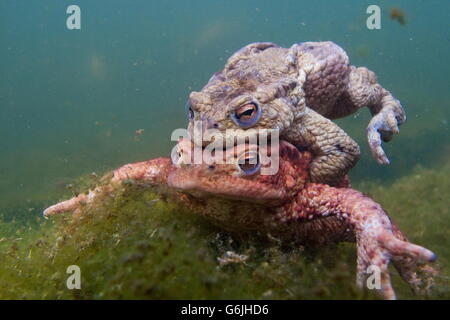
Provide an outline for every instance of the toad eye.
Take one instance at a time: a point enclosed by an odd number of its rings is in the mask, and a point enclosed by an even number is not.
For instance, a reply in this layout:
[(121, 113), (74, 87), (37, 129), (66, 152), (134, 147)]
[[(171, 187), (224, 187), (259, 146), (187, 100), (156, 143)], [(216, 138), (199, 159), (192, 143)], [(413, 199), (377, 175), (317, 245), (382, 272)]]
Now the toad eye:
[(244, 105), (236, 109), (231, 115), (232, 120), (239, 126), (244, 129), (252, 126), (260, 119), (261, 115), (261, 109), (259, 105), (255, 102), (251, 102)]
[(188, 117), (189, 120), (193, 120), (195, 115), (194, 110), (193, 110), (191, 105), (188, 101), (185, 106), (185, 107)]
[(241, 156), (238, 160), (237, 165), (240, 170), (241, 171), (245, 174), (248, 175), (252, 175), (258, 172), (261, 167), (260, 159), (259, 158), (259, 154), (256, 152), (249, 152), (251, 153), (246, 153)]

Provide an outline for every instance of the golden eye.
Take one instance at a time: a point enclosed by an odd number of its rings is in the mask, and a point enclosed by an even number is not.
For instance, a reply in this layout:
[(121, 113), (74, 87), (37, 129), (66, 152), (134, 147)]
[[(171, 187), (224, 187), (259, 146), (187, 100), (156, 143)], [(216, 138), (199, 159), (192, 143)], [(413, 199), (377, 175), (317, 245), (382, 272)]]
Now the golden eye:
[(251, 118), (255, 116), (257, 109), (256, 105), (252, 103), (248, 104), (247, 104), (239, 108), (236, 112), (236, 116), (239, 120), (243, 121), (247, 121), (251, 119)]
[(243, 128), (247, 128), (255, 124), (259, 119), (261, 115), (261, 110), (258, 104), (253, 102), (252, 103), (248, 103), (236, 109), (231, 115), (232, 118), (234, 122), (238, 125)]
[(238, 163), (237, 163), (240, 170), (247, 175), (251, 175), (256, 173), (260, 169), (261, 165), (259, 158), (259, 154), (255, 152), (244, 153), (238, 160)]

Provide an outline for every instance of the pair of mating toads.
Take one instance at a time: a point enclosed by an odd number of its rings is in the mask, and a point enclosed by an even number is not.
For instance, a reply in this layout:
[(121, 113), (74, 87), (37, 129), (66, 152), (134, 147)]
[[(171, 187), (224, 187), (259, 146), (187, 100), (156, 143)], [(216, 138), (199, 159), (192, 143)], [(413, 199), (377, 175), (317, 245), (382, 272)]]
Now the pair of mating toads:
[[(436, 259), (435, 254), (420, 246), (410, 243), (390, 219), (380, 205), (358, 191), (351, 189), (346, 175), (359, 159), (359, 146), (331, 120), (349, 115), (366, 105), (373, 115), (368, 127), (368, 141), (373, 154), (379, 163), (389, 164), (380, 141), (389, 141), (406, 119), (401, 103), (378, 84), (375, 74), (366, 68), (351, 66), (344, 50), (332, 42), (307, 42), (283, 48), (271, 43), (256, 43), (248, 45), (231, 56), (223, 70), (215, 74), (201, 91), (191, 93), (188, 106), (190, 136), (204, 136), (207, 130), (215, 130), (214, 141), (228, 142), (240, 135), (258, 134), (258, 129), (276, 129), (282, 140), (279, 144), (264, 146), (253, 143), (234, 144), (218, 157), (207, 162), (192, 164), (193, 153), (203, 151), (204, 146), (187, 139), (178, 141), (176, 157), (162, 158), (127, 165), (115, 170), (109, 182), (89, 192), (52, 206), (43, 212), (47, 216), (70, 211), (79, 214), (93, 204), (101, 205), (102, 195), (126, 186), (125, 181), (135, 180), (181, 205), (187, 206), (229, 232), (255, 234), (303, 244), (319, 245), (329, 242), (352, 241), (357, 243), (357, 285), (364, 288), (369, 270), (380, 270), (380, 292), (386, 300), (395, 298), (387, 265), (392, 262), (404, 280), (418, 293), (429, 287), (432, 268), (425, 264)], [(261, 174), (262, 168), (272, 165), (259, 156), (273, 154), (278, 153), (278, 171), (270, 176)], [(231, 136), (227, 129), (236, 129)]]

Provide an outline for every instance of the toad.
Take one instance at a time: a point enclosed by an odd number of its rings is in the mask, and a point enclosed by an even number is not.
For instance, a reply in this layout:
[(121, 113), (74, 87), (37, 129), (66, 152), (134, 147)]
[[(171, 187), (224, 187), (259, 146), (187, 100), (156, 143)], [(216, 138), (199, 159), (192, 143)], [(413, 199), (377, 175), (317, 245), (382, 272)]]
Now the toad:
[(161, 197), (183, 207), (187, 206), (193, 211), (228, 232), (243, 235), (249, 235), (304, 245), (318, 246), (345, 241), (356, 242), (357, 258), (357, 283), (359, 287), (366, 287), (368, 275), (375, 271), (379, 271), (379, 291), (385, 299), (395, 299), (395, 294), (391, 284), (388, 265), (392, 262), (403, 279), (417, 292), (423, 292), (431, 283), (433, 270), (422, 264), (436, 260), (436, 255), (424, 247), (411, 243), (395, 225), (380, 205), (367, 196), (349, 187), (345, 178), (338, 187), (312, 182), (309, 176), (309, 170), (313, 157), (309, 151), (300, 151), (292, 144), (282, 141), (279, 146), (278, 159), (279, 170), (273, 175), (261, 175), (262, 167), (270, 165), (269, 161), (274, 157), (273, 150), (262, 150), (259, 145), (236, 145), (222, 155), (224, 161), (206, 161), (191, 165), (192, 155), (197, 147), (188, 139), (179, 141), (174, 159), (161, 158), (125, 165), (114, 171), (102, 185), (89, 192), (51, 206), (43, 212), (46, 217), (67, 212), (81, 215), (93, 206), (102, 206), (105, 198), (117, 190), (125, 190), (131, 185), (158, 193)]
[[(382, 141), (390, 141), (394, 133), (399, 133), (399, 125), (406, 121), (406, 116), (401, 104), (392, 94), (378, 83), (375, 73), (364, 67), (357, 67), (350, 65), (348, 56), (344, 50), (333, 42), (307, 42), (296, 44), (287, 49), (269, 42), (249, 44), (232, 55), (228, 60), (223, 70), (214, 74), (200, 92), (192, 92), (188, 100), (189, 130), (192, 136), (199, 136), (203, 139), (194, 139), (199, 146), (213, 141), (230, 144), (239, 136), (257, 135), (263, 129), (278, 130), (280, 137), (300, 148), (305, 148), (313, 152), (314, 157), (310, 167), (311, 181), (335, 185), (356, 163), (360, 154), (359, 145), (331, 120), (351, 115), (364, 106), (368, 107), (373, 116), (367, 128), (367, 136), (370, 148), (377, 162), (388, 165), (389, 161), (381, 145)], [(209, 129), (214, 131), (213, 137), (204, 135)]]

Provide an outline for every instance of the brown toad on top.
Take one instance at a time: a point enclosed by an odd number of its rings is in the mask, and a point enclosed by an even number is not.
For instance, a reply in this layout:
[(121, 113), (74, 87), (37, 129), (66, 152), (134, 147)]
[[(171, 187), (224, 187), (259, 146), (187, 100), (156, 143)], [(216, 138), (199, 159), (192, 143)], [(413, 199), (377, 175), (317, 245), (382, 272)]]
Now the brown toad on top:
[(360, 153), (359, 146), (346, 133), (330, 120), (347, 116), (364, 106), (368, 107), (373, 116), (368, 126), (368, 141), (373, 154), (379, 163), (388, 164), (389, 162), (381, 146), (381, 140), (388, 141), (399, 131), (398, 126), (407, 119), (399, 101), (377, 83), (376, 74), (364, 67), (357, 68), (349, 64), (349, 59), (344, 50), (332, 42), (306, 42), (297, 44), (289, 48), (283, 48), (271, 43), (253, 43), (243, 48), (230, 57), (223, 70), (215, 74), (200, 92), (191, 92), (189, 100), (190, 133), (200, 136), (208, 129), (216, 131), (215, 139), (224, 141), (226, 129), (239, 129), (232, 134), (226, 133), (227, 142), (236, 136), (249, 134), (250, 129), (278, 129), (282, 139), (286, 140), (299, 147), (305, 147), (313, 152), (314, 159), (311, 165), (311, 177), (313, 181), (334, 184), (342, 178), (357, 161)]

